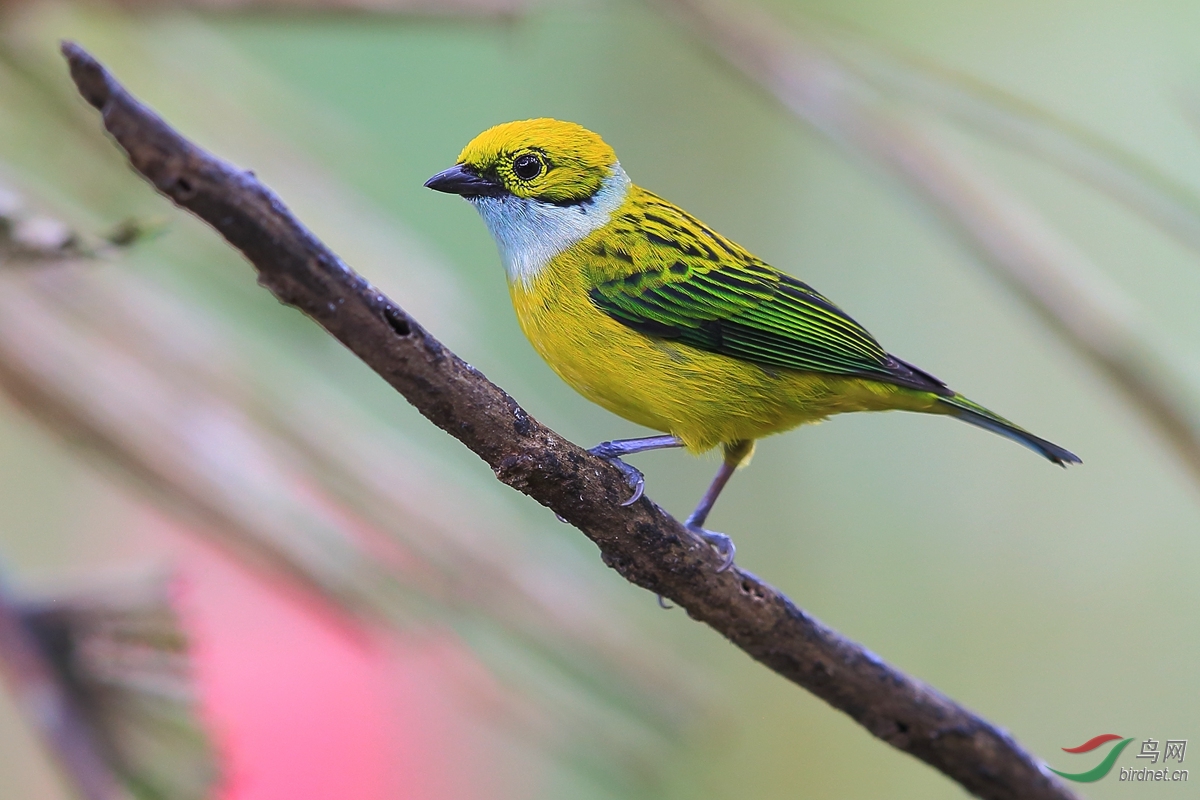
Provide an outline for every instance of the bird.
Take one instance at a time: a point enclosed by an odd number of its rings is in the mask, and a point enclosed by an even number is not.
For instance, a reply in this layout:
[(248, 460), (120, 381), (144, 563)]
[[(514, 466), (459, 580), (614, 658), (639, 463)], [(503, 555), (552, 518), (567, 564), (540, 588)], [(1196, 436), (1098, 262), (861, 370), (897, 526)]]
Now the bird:
[(1075, 454), (1033, 434), (949, 388), (941, 379), (887, 352), (866, 329), (809, 284), (771, 266), (672, 203), (633, 183), (601, 136), (575, 123), (540, 117), (499, 124), (470, 140), (453, 166), (429, 178), (425, 187), (465, 198), (476, 208), (497, 246), (519, 324), (537, 352), (564, 381), (589, 400), (659, 434), (604, 442), (589, 450), (620, 468), (632, 487), (626, 506), (641, 498), (645, 478), (622, 458), (650, 450), (680, 447), (697, 454), (721, 447), (723, 463), (684, 526), (721, 556), (720, 572), (732, 566), (736, 550), (730, 537), (703, 527), (715, 502), (736, 469), (748, 463), (758, 439), (841, 413), (892, 410), (947, 415), (1014, 440), (1061, 466), (1082, 462)]

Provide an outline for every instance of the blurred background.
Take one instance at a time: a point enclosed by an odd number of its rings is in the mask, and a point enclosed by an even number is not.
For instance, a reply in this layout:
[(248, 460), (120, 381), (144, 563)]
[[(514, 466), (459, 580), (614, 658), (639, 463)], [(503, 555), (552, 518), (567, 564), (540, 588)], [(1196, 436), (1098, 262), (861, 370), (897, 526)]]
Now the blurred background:
[[(27, 623), (48, 608), (70, 615), (66, 634), (87, 659), (14, 669), (0, 698), (0, 797), (73, 798), (78, 763), (62, 755), (30, 675), (87, 674), (69, 697), (109, 699), (81, 706), (122, 791), (159, 798), (509, 798), (961, 797), (962, 789), (765, 669), (713, 633), (604, 568), (587, 539), (497, 481), (477, 458), (426, 422), (327, 334), (256, 287), (252, 270), (211, 231), (170, 206), (130, 172), (70, 83), (56, 43), (74, 38), (188, 137), (263, 178), (319, 237), (538, 418), (582, 446), (641, 432), (572, 393), (539, 359), (517, 329), (492, 241), (468, 204), (421, 188), (478, 132), (501, 121), (547, 115), (576, 121), (603, 134), (635, 181), (683, 206), (773, 264), (808, 281), (869, 327), (887, 348), (1085, 460), (1065, 472), (979, 429), (915, 415), (853, 415), (767, 440), (725, 493), (710, 523), (736, 538), (739, 562), (830, 625), (1003, 727), (1054, 768), (1081, 773), (1096, 761), (1061, 752), (1099, 734), (1199, 741), (1200, 497), (1200, 7), (1187, 2), (886, 0), (705, 5), (689, 0), (177, 0), (0, 2), (0, 560), (7, 615)], [(654, 500), (685, 515), (709, 479), (715, 463), (666, 451), (637, 457)], [(1188, 796), (1188, 783), (1134, 789), (1114, 774), (1081, 790), (1087, 797)]]

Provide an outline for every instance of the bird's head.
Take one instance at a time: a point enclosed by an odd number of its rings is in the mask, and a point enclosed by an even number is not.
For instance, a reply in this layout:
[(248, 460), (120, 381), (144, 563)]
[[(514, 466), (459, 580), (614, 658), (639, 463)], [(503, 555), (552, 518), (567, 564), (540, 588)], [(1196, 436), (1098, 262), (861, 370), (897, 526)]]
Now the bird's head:
[(462, 196), (476, 206), (497, 244), (511, 280), (529, 281), (555, 256), (607, 223), (613, 212), (623, 203), (631, 185), (612, 149), (598, 135), (574, 123), (545, 118), (503, 123), (478, 135), (460, 153), (457, 164), (427, 180), (425, 187)]
[(481, 133), (462, 150), (455, 166), (432, 177), (425, 185), (435, 190), (462, 195), (468, 199), (508, 195), (560, 205), (587, 201), (595, 195), (617, 162), (615, 153), (598, 135), (575, 123), (543, 118), (501, 124)]

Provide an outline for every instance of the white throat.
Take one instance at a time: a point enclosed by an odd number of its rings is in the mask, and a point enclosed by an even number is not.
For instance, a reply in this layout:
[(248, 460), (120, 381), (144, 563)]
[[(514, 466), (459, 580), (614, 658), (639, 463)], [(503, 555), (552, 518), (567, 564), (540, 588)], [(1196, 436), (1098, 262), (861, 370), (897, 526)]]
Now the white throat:
[(626, 198), (632, 181), (617, 162), (596, 193), (587, 201), (569, 205), (559, 205), (533, 199), (511, 196), (469, 198), (479, 212), (497, 245), (510, 283), (519, 281), (527, 286), (553, 258), (607, 223)]

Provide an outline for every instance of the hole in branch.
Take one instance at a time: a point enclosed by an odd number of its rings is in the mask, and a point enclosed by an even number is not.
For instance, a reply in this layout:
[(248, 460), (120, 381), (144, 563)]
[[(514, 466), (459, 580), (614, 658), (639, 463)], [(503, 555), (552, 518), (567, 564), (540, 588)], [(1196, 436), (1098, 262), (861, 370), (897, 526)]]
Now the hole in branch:
[(187, 199), (195, 195), (195, 189), (191, 182), (186, 177), (180, 177), (176, 179), (175, 184), (178, 196), (183, 199)]
[(390, 305), (386, 305), (383, 310), (383, 314), (385, 319), (391, 328), (400, 336), (405, 337), (411, 334), (411, 328), (408, 319), (400, 310)]

